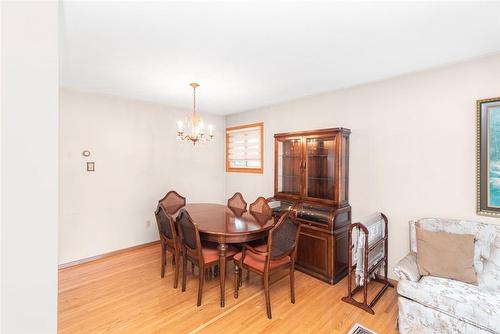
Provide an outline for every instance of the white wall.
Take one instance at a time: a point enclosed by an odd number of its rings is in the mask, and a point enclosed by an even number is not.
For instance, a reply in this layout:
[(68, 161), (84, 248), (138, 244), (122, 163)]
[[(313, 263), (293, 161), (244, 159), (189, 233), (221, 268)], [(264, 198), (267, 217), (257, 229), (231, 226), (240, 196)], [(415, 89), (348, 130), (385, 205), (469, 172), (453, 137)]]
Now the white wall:
[[(173, 109), (160, 105), (110, 96), (75, 92), (63, 89), (60, 95), (60, 221), (59, 263), (65, 263), (148, 242), (159, 239), (153, 212), (157, 202), (169, 190), (174, 189), (187, 198), (187, 202), (225, 202), (224, 135), (225, 121), (222, 116), (202, 115), (206, 124), (213, 123), (216, 130), (216, 142), (196, 146), (176, 141), (176, 121), (184, 118), (190, 111)], [(95, 161), (95, 172), (86, 172), (86, 161)], [(88, 158), (82, 157), (82, 150), (89, 150), (92, 155)], [(149, 219), (151, 226), (145, 227)]]
[(22, 333), (55, 333), (57, 325), (57, 272), (58, 170), (58, 2), (7, 2), (3, 1), (1, 5), (1, 92), (1, 172), (1, 262), (1, 333), (9, 334)]
[(229, 116), (225, 119), (228, 126), (264, 121), (265, 131), (265, 174), (250, 174), (228, 173), (226, 179), (226, 198), (236, 191), (242, 192), (247, 200), (251, 201), (259, 195), (269, 196), (273, 194), (274, 149), (273, 133), (333, 127), (346, 127), (352, 129), (350, 153), (350, 184), (349, 195), (355, 221), (376, 210), (384, 211), (390, 219), (390, 232), (389, 251), (391, 272), (394, 264), (408, 252), (408, 234), (407, 221), (412, 218), (431, 216), (471, 219), (498, 223), (500, 219), (477, 216), (475, 212), (475, 137), (476, 133), (475, 104), (476, 99), (500, 96), (500, 55), (477, 60), (311, 97)]

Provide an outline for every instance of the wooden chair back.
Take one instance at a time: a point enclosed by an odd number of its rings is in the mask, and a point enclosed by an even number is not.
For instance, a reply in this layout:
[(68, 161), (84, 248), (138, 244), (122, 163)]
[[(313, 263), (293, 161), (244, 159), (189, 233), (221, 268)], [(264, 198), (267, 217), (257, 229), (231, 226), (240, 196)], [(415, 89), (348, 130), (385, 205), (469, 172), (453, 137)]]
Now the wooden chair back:
[(230, 209), (231, 208), (239, 210), (246, 210), (247, 204), (247, 203), (244, 199), (242, 194), (240, 192), (236, 192), (232, 197), (228, 199), (227, 205)]
[(176, 212), (186, 205), (186, 199), (175, 191), (171, 190), (159, 201), (159, 204), (164, 208), (165, 212), (171, 215), (175, 214)]
[(249, 209), (250, 212), (255, 214), (259, 214), (265, 216), (271, 217), (272, 215), (272, 210), (268, 203), (268, 201), (263, 197), (258, 197), (254, 202), (250, 204)]

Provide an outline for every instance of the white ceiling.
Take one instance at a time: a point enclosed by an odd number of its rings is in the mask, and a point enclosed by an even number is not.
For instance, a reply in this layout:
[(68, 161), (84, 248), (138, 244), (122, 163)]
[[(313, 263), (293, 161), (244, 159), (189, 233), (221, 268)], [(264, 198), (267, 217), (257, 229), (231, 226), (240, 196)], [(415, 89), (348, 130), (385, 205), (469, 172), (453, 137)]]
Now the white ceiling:
[(61, 84), (66, 87), (87, 91), (123, 96), (161, 103), (182, 108), (191, 108), (191, 91), (188, 82), (199, 81), (198, 104), (200, 111), (221, 114), (229, 114), (313, 94), (329, 91), (493, 53), (500, 52), (500, 2), (391, 2), (253, 2), (105, 2), (65, 1), (62, 6), (61, 23)]

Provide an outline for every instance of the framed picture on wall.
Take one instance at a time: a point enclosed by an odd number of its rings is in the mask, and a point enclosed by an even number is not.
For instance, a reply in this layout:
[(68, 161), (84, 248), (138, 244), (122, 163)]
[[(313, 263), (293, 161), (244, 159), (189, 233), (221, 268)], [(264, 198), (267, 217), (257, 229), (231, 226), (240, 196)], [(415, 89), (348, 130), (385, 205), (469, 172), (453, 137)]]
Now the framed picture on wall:
[(477, 213), (481, 215), (500, 216), (500, 98), (494, 98), (477, 100), (477, 204)]

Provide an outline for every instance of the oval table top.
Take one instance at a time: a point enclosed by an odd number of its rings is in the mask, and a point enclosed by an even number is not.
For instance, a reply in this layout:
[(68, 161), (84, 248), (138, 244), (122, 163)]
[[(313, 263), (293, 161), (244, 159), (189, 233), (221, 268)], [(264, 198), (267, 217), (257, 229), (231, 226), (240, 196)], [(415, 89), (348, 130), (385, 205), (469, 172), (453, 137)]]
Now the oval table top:
[(195, 223), (196, 223), (202, 239), (222, 243), (235, 243), (256, 240), (262, 238), (274, 224), (274, 218), (253, 213), (247, 211), (239, 212), (233, 209), (230, 209), (227, 205), (211, 203), (190, 203), (183, 207), (188, 212)]

